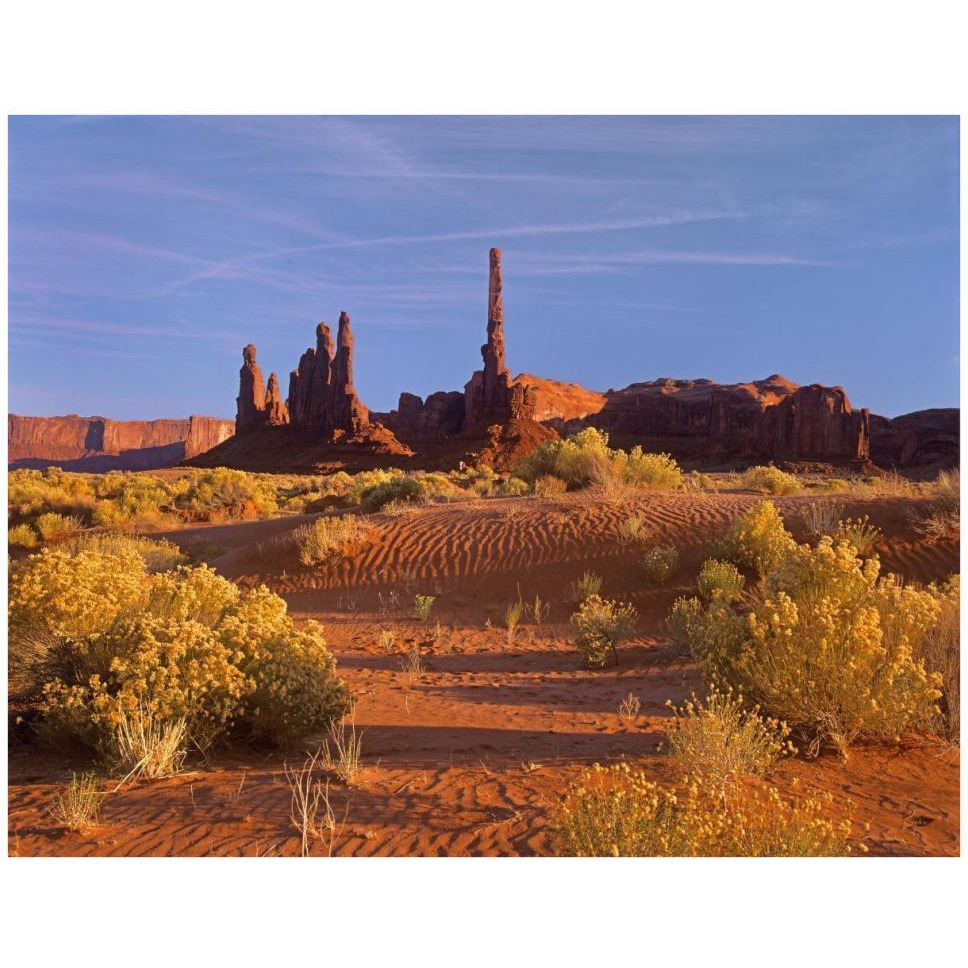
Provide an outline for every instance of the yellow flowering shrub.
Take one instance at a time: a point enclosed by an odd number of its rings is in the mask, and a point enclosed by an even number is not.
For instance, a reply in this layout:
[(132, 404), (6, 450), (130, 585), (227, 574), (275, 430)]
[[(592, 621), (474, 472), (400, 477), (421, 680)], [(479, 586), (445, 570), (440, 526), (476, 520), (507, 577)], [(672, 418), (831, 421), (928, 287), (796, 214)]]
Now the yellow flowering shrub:
[(287, 613), (286, 602), (262, 586), (248, 594), (234, 613), (226, 617), (219, 627), (220, 638), (234, 654), (247, 682), (247, 693), (241, 717), (249, 730), (257, 737), (283, 743), (342, 716), (350, 707), (350, 695), (342, 679), (337, 676), (335, 659), (326, 647), (321, 626), (312, 621), (298, 630)]
[(624, 763), (605, 768), (595, 764), (572, 788), (553, 821), (553, 850), (557, 855), (586, 857), (615, 856), (649, 856), (670, 857), (693, 856), (842, 856), (849, 853), (850, 820), (836, 822), (827, 818), (831, 798), (805, 798), (794, 802), (783, 798), (775, 788), (754, 783), (723, 785), (704, 777), (691, 777), (684, 791), (677, 792), (651, 781), (646, 775)]
[(80, 641), (108, 632), (121, 613), (135, 613), (141, 608), (146, 594), (146, 574), (144, 558), (130, 550), (119, 550), (118, 554), (104, 555), (89, 551), (73, 554), (60, 548), (47, 548), (16, 564), (10, 569), (8, 611), (12, 648), (20, 631), (41, 624), (55, 636)]
[[(263, 738), (285, 741), (316, 727), (324, 727), (347, 710), (350, 697), (315, 622), (297, 630), (282, 599), (263, 588), (245, 594), (207, 566), (183, 566), (150, 575), (145, 568), (152, 551), (134, 543), (111, 541), (104, 546), (112, 553), (99, 553), (96, 541), (87, 549), (47, 549), (12, 566), (10, 584), (11, 663), (17, 670), (19, 691), (28, 698), (39, 695), (44, 731), (58, 742), (68, 738), (94, 748), (109, 761), (120, 762), (121, 731), (135, 721), (150, 722), (161, 736), (173, 723), (184, 729), (185, 743), (203, 749), (233, 727)], [(170, 549), (153, 549), (164, 557)]]
[(63, 735), (75, 731), (78, 737), (110, 758), (115, 732), (124, 714), (143, 709), (157, 721), (186, 720), (190, 742), (205, 750), (231, 723), (246, 687), (245, 678), (215, 630), (196, 621), (163, 619), (151, 616), (120, 624), (75, 657), (76, 681), (69, 684), (57, 678), (45, 686), (45, 700), (42, 708), (47, 729)]
[(83, 552), (94, 552), (101, 555), (115, 555), (129, 551), (140, 555), (144, 560), (146, 570), (151, 573), (165, 571), (185, 562), (186, 557), (175, 543), (162, 539), (151, 539), (125, 533), (113, 532), (94, 532), (76, 537), (60, 544), (58, 548), (71, 554), (77, 554)]
[(320, 517), (310, 524), (295, 529), (293, 535), (299, 559), (302, 564), (309, 566), (320, 563), (339, 556), (341, 549), (352, 542), (361, 540), (370, 531), (372, 526), (362, 520), (358, 514), (344, 514), (336, 517)]
[(910, 725), (935, 715), (941, 677), (927, 670), (917, 655), (926, 637), (936, 628), (941, 612), (941, 592), (936, 588), (921, 589), (905, 585), (895, 576), (880, 577), (878, 559), (861, 560), (852, 545), (823, 537), (815, 550), (802, 545), (789, 554), (767, 575), (764, 592), (745, 612), (715, 600), (703, 614), (696, 635), (710, 672), (723, 678), (770, 714), (812, 735), (814, 751), (827, 742), (843, 753), (859, 735), (894, 737)]
[(732, 523), (722, 543), (723, 556), (738, 565), (754, 569), (760, 576), (764, 575), (796, 547), (793, 537), (786, 529), (779, 511), (772, 502), (764, 501), (751, 508)]
[(733, 601), (742, 594), (745, 582), (744, 578), (732, 563), (709, 558), (702, 565), (697, 580), (697, 588), (701, 597), (705, 600), (709, 601), (717, 594), (729, 601)]
[(583, 657), (584, 664), (590, 668), (603, 668), (609, 653), (613, 655), (617, 664), (617, 645), (634, 633), (636, 611), (633, 606), (601, 598), (598, 594), (592, 594), (583, 601), (578, 609), (569, 619), (576, 632), (576, 644)]
[(740, 477), (740, 486), (749, 489), (777, 495), (794, 494), (801, 490), (801, 483), (794, 475), (786, 473), (772, 465), (751, 467)]

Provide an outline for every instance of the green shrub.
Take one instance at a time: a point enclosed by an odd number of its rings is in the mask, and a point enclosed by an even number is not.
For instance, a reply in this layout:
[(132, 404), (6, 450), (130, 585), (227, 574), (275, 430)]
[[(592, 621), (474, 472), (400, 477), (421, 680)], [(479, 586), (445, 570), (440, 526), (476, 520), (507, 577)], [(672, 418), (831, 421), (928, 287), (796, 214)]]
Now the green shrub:
[(178, 482), (178, 492), (174, 502), (178, 508), (206, 520), (241, 519), (251, 517), (265, 517), (277, 512), (279, 506), (276, 497), (276, 488), (267, 476), (249, 474), (243, 471), (219, 467), (209, 470), (195, 471)]
[(416, 477), (401, 477), (367, 487), (360, 495), (360, 508), (366, 513), (372, 513), (382, 510), (388, 505), (413, 505), (418, 506), (430, 503), (434, 496), (434, 488), (424, 479)]
[(571, 617), (570, 621), (576, 632), (576, 645), (581, 653), (585, 665), (590, 668), (600, 668), (604, 666), (609, 653), (618, 661), (617, 645), (634, 633), (636, 612), (633, 606), (603, 599), (595, 594), (584, 600), (580, 607)]
[(740, 566), (751, 568), (762, 576), (795, 549), (796, 545), (790, 533), (785, 529), (781, 515), (772, 502), (764, 501), (751, 508), (732, 523), (721, 546), (724, 557)]
[(742, 594), (745, 582), (744, 578), (732, 563), (715, 559), (707, 559), (702, 565), (697, 580), (697, 586), (700, 596), (708, 602), (717, 594), (727, 601), (732, 601), (736, 599)]
[(675, 570), (679, 557), (678, 549), (674, 547), (657, 547), (652, 549), (642, 558), (642, 564), (649, 579), (653, 582), (659, 584), (665, 583)]
[(584, 857), (617, 856), (841, 856), (850, 852), (848, 840), (851, 830), (849, 819), (836, 824), (824, 817), (832, 798), (802, 798), (795, 802), (784, 800), (774, 788), (745, 784), (726, 787), (704, 777), (694, 778), (680, 794), (652, 782), (647, 776), (623, 763), (605, 769), (597, 764), (576, 783), (553, 820), (553, 851), (559, 855)]
[(740, 486), (746, 489), (754, 490), (779, 496), (798, 493), (802, 487), (799, 480), (793, 475), (784, 472), (772, 465), (751, 467), (741, 476)]

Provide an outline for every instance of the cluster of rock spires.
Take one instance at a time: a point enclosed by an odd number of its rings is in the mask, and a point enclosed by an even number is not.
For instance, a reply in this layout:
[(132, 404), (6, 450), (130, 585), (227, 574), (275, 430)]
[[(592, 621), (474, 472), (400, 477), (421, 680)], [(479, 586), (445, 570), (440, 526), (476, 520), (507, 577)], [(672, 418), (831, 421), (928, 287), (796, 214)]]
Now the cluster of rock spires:
[[(486, 341), (481, 348), (483, 367), (474, 372), (462, 391), (438, 391), (424, 398), (404, 391), (395, 410), (371, 414), (355, 392), (353, 380), (353, 338), (348, 314), (341, 312), (335, 347), (328, 325), (318, 324), (315, 348), (307, 349), (290, 375), (288, 397), (284, 401), (275, 372), (265, 385), (252, 343), (243, 349), (235, 437), (191, 463), (225, 463), (271, 470), (280, 459), (287, 466), (329, 466), (327, 454), (339, 452), (340, 466), (365, 466), (369, 453), (415, 458), (415, 467), (450, 466), (462, 458), (484, 460), (503, 470), (545, 440), (593, 426), (608, 431), (614, 444), (667, 452), (694, 464), (725, 465), (751, 461), (864, 465), (874, 457), (894, 466), (930, 459), (949, 463), (957, 458), (957, 410), (929, 411), (931, 420), (916, 414), (893, 421), (853, 408), (842, 387), (799, 386), (778, 375), (750, 383), (726, 385), (707, 380), (656, 380), (602, 393), (525, 374), (513, 377), (506, 363), (500, 248), (490, 249)], [(302, 448), (302, 457), (288, 453)]]
[(330, 329), (324, 322), (317, 325), (317, 347), (307, 349), (300, 359), (298, 368), (290, 372), (288, 400), (282, 400), (277, 373), (271, 372), (267, 387), (257, 362), (255, 345), (249, 344), (243, 349), (243, 365), (240, 371), (240, 389), (237, 401), (236, 436), (243, 436), (264, 427), (292, 426), (320, 432), (321, 438), (334, 439), (342, 435), (358, 438), (370, 425), (368, 410), (357, 396), (353, 384), (353, 338), (348, 314), (340, 313), (335, 353)]

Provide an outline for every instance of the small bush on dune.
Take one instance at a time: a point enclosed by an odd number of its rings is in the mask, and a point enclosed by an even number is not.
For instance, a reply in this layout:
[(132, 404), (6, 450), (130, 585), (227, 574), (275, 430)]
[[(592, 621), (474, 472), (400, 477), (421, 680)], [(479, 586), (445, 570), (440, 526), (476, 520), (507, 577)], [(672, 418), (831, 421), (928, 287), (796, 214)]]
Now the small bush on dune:
[(346, 545), (361, 539), (371, 530), (369, 525), (361, 521), (358, 516), (345, 514), (340, 516), (319, 518), (311, 524), (295, 529), (294, 536), (298, 550), (298, 556), (301, 563), (308, 566), (320, 563), (337, 557)]
[(438, 500), (458, 500), (468, 498), (468, 493), (450, 482), (443, 474), (428, 474), (423, 476), (399, 477), (368, 487), (362, 491), (360, 498), (360, 508), (367, 513), (373, 513), (384, 509), (391, 505), (419, 506), (428, 504)]
[(572, 789), (553, 821), (553, 850), (557, 855), (587, 857), (612, 856), (841, 856), (849, 853), (850, 821), (835, 823), (824, 816), (831, 799), (806, 798), (793, 803), (782, 798), (774, 788), (750, 784), (727, 787), (703, 777), (692, 778), (681, 794), (652, 782), (646, 775), (623, 764), (605, 768), (595, 764)]
[(422, 621), (426, 621), (430, 618), (431, 611), (436, 600), (434, 596), (417, 594), (414, 600), (414, 611), (417, 618)]
[(46, 541), (53, 537), (66, 533), (79, 530), (83, 527), (83, 523), (79, 517), (71, 515), (66, 515), (54, 512), (50, 512), (39, 515), (34, 522), (34, 526), (42, 539)]
[(930, 499), (924, 512), (915, 515), (915, 529), (929, 540), (935, 541), (960, 536), (960, 471), (956, 469), (951, 471), (942, 471), (934, 482), (924, 487)]
[(570, 621), (576, 632), (576, 645), (581, 653), (585, 665), (590, 668), (603, 668), (610, 652), (618, 660), (617, 647), (619, 643), (633, 634), (635, 625), (636, 611), (633, 606), (603, 599), (595, 593), (585, 600), (577, 611), (571, 617)]
[[(668, 454), (645, 453), (640, 446), (635, 446), (626, 457), (618, 458), (619, 472), (622, 483), (632, 487), (677, 489), (682, 486), (683, 478), (682, 472), (675, 460)], [(624, 454), (621, 450), (617, 454)]]
[(840, 505), (831, 500), (818, 500), (807, 505), (801, 512), (801, 518), (807, 534), (816, 539), (826, 535), (834, 535), (841, 521), (841, 514)]
[(567, 483), (559, 477), (549, 474), (544, 474), (534, 480), (533, 487), (533, 492), (536, 496), (543, 497), (553, 497), (567, 492)]
[(50, 813), (55, 822), (71, 830), (82, 830), (97, 825), (102, 801), (105, 795), (100, 789), (99, 781), (94, 773), (87, 772), (82, 774), (72, 773), (72, 778), (66, 788), (54, 796), (50, 806)]
[(796, 545), (791, 534), (785, 529), (781, 515), (772, 502), (764, 501), (751, 508), (732, 523), (721, 545), (723, 556), (738, 565), (752, 569), (762, 576), (795, 549)]
[(674, 547), (657, 547), (652, 549), (642, 558), (642, 564), (649, 579), (653, 582), (659, 584), (665, 583), (675, 570), (679, 557), (678, 549)]
[(590, 571), (585, 571), (580, 577), (572, 582), (570, 588), (570, 594), (571, 600), (579, 603), (583, 602), (593, 595), (598, 595), (601, 590), (602, 584), (602, 577)]
[(860, 556), (869, 556), (873, 551), (874, 546), (883, 536), (882, 532), (870, 523), (868, 517), (864, 517), (856, 520), (849, 518), (838, 523), (833, 535), (835, 540), (848, 542)]
[(58, 549), (70, 555), (75, 555), (86, 552), (104, 556), (113, 556), (133, 553), (141, 557), (145, 564), (145, 570), (149, 573), (167, 571), (187, 561), (186, 557), (175, 543), (162, 539), (150, 539), (129, 534), (113, 532), (99, 532), (79, 536), (61, 544)]
[(795, 476), (784, 472), (772, 465), (752, 467), (743, 474), (740, 480), (740, 486), (746, 489), (753, 490), (780, 496), (797, 493), (802, 489), (800, 482)]
[(12, 546), (28, 548), (36, 547), (38, 540), (37, 534), (29, 524), (24, 523), (8, 529), (8, 544)]
[(789, 741), (790, 729), (785, 724), (772, 719), (760, 718), (758, 707), (746, 708), (742, 695), (713, 686), (704, 702), (694, 695), (680, 707), (667, 703), (673, 711), (674, 725), (668, 736), (667, 753), (684, 775), (703, 775), (720, 783), (745, 775), (758, 775), (769, 771), (781, 757), (796, 751)]
[(620, 522), (618, 526), (618, 534), (619, 540), (623, 543), (633, 543), (641, 540), (645, 535), (645, 519), (637, 515)]
[(700, 596), (707, 601), (717, 595), (726, 601), (733, 601), (742, 595), (745, 582), (744, 578), (732, 563), (709, 558), (702, 565), (697, 580), (697, 586)]
[(701, 601), (694, 597), (689, 598), (681, 597), (675, 601), (665, 622), (666, 628), (674, 644), (681, 649), (690, 650), (702, 626), (703, 610)]

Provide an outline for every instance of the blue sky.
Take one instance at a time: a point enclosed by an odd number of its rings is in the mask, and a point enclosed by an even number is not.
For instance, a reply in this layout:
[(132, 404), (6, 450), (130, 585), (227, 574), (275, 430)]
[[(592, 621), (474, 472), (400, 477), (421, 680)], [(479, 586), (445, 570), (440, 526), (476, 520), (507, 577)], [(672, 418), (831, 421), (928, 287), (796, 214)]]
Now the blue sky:
[(510, 368), (602, 390), (661, 377), (746, 381), (778, 372), (799, 383), (843, 384), (853, 403), (890, 416), (932, 406), (958, 406), (958, 120), (950, 117), (689, 117), (204, 117), (12, 118), (9, 142), (9, 409), (41, 416), (74, 413), (145, 419), (200, 413), (233, 417), (242, 345), (254, 341), (265, 374), (277, 370), (284, 385), (321, 319), (335, 325), (340, 309), (350, 312), (356, 337), (356, 387), (372, 410), (394, 407), (399, 393), (460, 388), (479, 363), (486, 325), (487, 247), (503, 247), (507, 352)]

